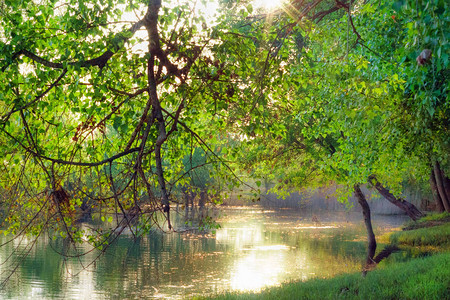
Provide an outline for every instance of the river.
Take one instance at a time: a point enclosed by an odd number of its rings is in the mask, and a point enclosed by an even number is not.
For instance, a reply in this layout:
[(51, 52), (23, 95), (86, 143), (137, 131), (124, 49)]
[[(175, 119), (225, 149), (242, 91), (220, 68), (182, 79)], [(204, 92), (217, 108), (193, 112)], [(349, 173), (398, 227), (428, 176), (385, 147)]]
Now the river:
[[(103, 255), (93, 252), (78, 258), (65, 259), (55, 252), (65, 248), (65, 241), (42, 238), (31, 248), (32, 240), (18, 239), (0, 248), (0, 271), (2, 280), (15, 271), (0, 293), (1, 299), (135, 299), (150, 298), (177, 299), (226, 291), (259, 291), (265, 287), (275, 286), (287, 281), (331, 277), (341, 273), (360, 270), (365, 257), (365, 234), (361, 214), (354, 212), (324, 212), (317, 214), (292, 210), (269, 210), (256, 206), (220, 209), (214, 212), (221, 227), (215, 234), (185, 230), (183, 214), (174, 214), (179, 232), (164, 233), (158, 229), (137, 240), (126, 234), (118, 238)], [(399, 226), (407, 219), (403, 216), (374, 216), (374, 225), (377, 235)], [(4, 242), (9, 237), (0, 237), (0, 243)]]

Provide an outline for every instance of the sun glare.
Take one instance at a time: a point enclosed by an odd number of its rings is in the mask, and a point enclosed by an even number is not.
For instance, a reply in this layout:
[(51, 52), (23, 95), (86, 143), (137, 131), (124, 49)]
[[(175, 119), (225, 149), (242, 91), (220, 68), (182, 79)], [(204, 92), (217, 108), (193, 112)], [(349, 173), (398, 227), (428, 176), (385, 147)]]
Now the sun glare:
[(285, 0), (255, 0), (253, 1), (255, 9), (256, 8), (261, 8), (267, 10), (273, 10), (281, 7), (284, 1)]

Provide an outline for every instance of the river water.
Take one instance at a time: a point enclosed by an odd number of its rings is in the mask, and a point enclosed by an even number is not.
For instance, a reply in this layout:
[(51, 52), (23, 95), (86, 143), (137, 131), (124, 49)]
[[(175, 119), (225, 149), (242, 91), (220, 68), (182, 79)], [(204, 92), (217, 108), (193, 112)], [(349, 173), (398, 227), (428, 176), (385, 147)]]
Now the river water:
[[(63, 240), (52, 241), (42, 238), (30, 249), (31, 240), (17, 240), (0, 248), (0, 272), (2, 281), (14, 270), (13, 274), (0, 292), (0, 299), (135, 299), (150, 298), (177, 299), (226, 291), (259, 291), (265, 287), (278, 285), (286, 281), (331, 277), (341, 273), (360, 270), (365, 256), (365, 233), (361, 214), (353, 212), (324, 212), (314, 215), (310, 212), (303, 212), (291, 210), (269, 210), (258, 207), (237, 207), (213, 211), (222, 227), (214, 234), (185, 230), (183, 214), (175, 214), (180, 232), (164, 233), (156, 229), (146, 236), (135, 241), (131, 235), (123, 235), (102, 255), (92, 252), (80, 258), (64, 259), (54, 251), (61, 251), (65, 245)], [(374, 216), (374, 225), (377, 235), (402, 225), (406, 218), (402, 216)], [(5, 241), (7, 237), (1, 237), (0, 242)]]

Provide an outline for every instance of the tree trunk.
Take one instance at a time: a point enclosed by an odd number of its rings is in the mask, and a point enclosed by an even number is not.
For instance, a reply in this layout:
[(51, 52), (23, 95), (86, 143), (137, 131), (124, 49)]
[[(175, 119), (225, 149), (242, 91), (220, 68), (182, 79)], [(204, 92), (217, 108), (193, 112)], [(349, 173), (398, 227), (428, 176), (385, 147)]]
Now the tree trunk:
[(441, 168), (442, 181), (445, 193), (447, 197), (448, 202), (450, 205), (450, 180), (445, 174), (443, 170)]
[(436, 161), (433, 165), (434, 174), (435, 176), (437, 189), (438, 191), (444, 207), (447, 212), (450, 212), (450, 205), (448, 197), (450, 196), (446, 194), (446, 191), (444, 185), (445, 176), (441, 176), (443, 175), (438, 162)]
[(436, 179), (434, 174), (434, 170), (432, 170), (430, 174), (430, 185), (434, 201), (435, 201), (437, 209), (439, 212), (443, 212), (445, 209), (443, 205), (443, 203), (438, 190), (437, 191)]
[(205, 205), (207, 201), (207, 190), (205, 189), (206, 190), (201, 190), (200, 193), (199, 203), (198, 204), (200, 208), (203, 208)]
[(369, 175), (369, 180), (378, 192), (389, 201), (407, 213), (407, 214), (411, 219), (415, 221), (419, 219), (425, 215), (413, 204), (407, 201), (402, 199), (400, 200), (396, 198), (393, 194), (378, 181), (375, 175), (371, 175), (370, 177)]
[(367, 232), (368, 244), (368, 250), (366, 262), (366, 271), (372, 265), (374, 264), (374, 256), (376, 249), (376, 245), (377, 247), (376, 241), (371, 222), (371, 217), (370, 208), (367, 202), (365, 197), (360, 188), (358, 184), (354, 186), (354, 191), (358, 201), (363, 211), (364, 220)]

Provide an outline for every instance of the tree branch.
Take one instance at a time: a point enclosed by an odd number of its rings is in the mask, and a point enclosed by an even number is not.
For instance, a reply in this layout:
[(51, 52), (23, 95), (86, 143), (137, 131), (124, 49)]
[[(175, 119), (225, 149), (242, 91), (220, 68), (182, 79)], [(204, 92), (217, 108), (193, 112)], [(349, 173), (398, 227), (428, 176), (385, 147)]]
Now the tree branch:
[(369, 181), (382, 196), (390, 202), (398, 207), (408, 214), (407, 215), (411, 218), (411, 219), (415, 221), (419, 219), (424, 216), (422, 212), (416, 208), (413, 204), (405, 200), (400, 200), (395, 197), (392, 193), (379, 182), (375, 175), (371, 175), (370, 177), (369, 175)]
[[(112, 47), (114, 51), (110, 50), (105, 51), (101, 56), (89, 60), (83, 61), (73, 62), (67, 63), (67, 65), (85, 67), (97, 66), (101, 69), (105, 66), (108, 60), (121, 48), (116, 45), (120, 45), (121, 42), (125, 43), (131, 37), (125, 37), (120, 32), (116, 37), (117, 44)], [(26, 49), (22, 49), (13, 55), (12, 60), (17, 59), (21, 54), (31, 59), (36, 62), (53, 69), (65, 69), (65, 63), (58, 63), (52, 62), (41, 57), (37, 55)], [(144, 20), (140, 20), (133, 25), (128, 31), (133, 34), (144, 25)], [(5, 65), (2, 69), (4, 72), (9, 65)]]
[(42, 155), (31, 149), (25, 145), (20, 141), (5, 130), (1, 129), (7, 136), (16, 142), (25, 150), (29, 153), (34, 156), (51, 162), (65, 165), (82, 166), (91, 167), (103, 165), (112, 162), (117, 159), (132, 153), (137, 152), (142, 148), (136, 147), (122, 152), (101, 161), (95, 162), (94, 163), (82, 162), (68, 161), (60, 159), (55, 159)]

